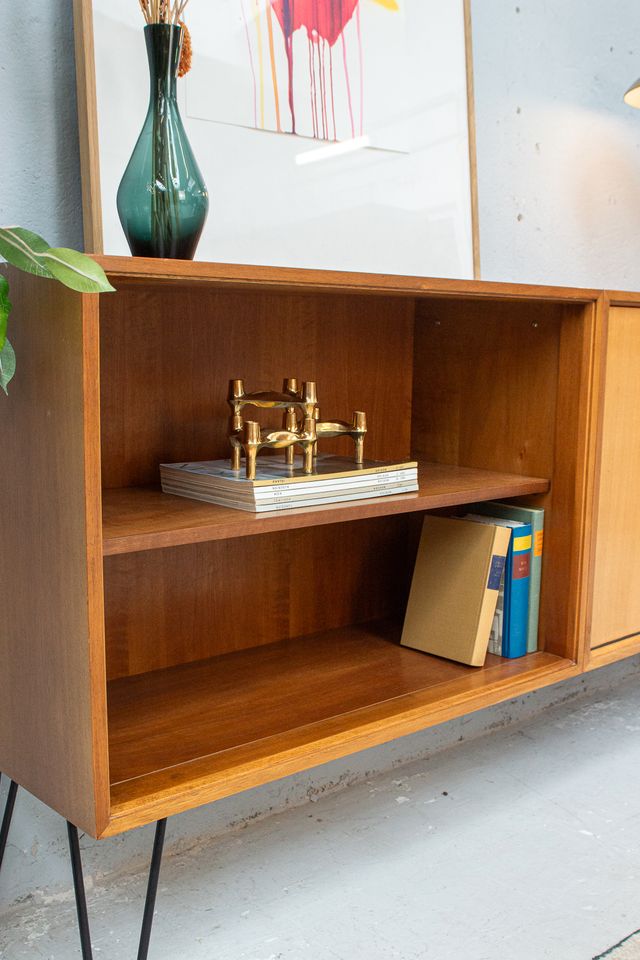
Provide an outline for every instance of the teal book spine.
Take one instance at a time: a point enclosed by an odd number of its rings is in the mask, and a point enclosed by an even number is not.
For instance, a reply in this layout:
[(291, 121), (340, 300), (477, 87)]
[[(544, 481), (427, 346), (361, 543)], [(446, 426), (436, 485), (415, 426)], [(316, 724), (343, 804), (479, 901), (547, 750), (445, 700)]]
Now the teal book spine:
[(527, 653), (534, 652), (538, 650), (538, 636), (541, 580), (542, 574), (542, 561), (544, 537), (544, 509), (520, 506), (495, 502), (489, 502), (476, 505), (475, 511), (479, 513), (486, 513), (499, 518), (520, 522), (530, 523), (532, 528), (532, 552), (530, 578), (528, 631), (527, 640)]
[(505, 578), (505, 587), (502, 656), (511, 659), (518, 658), (527, 654), (527, 643), (529, 619), (529, 597), (532, 543), (532, 529), (530, 524), (522, 524), (514, 528), (507, 558), (507, 566)]

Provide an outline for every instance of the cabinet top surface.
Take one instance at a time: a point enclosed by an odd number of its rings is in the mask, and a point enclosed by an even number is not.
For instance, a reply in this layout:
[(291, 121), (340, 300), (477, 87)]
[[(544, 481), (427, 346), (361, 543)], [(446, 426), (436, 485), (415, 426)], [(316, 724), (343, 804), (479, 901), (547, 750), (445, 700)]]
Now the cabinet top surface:
[(424, 296), (464, 296), (473, 298), (494, 297), (513, 299), (522, 298), (572, 302), (588, 302), (597, 300), (601, 294), (600, 290), (561, 287), (379, 274), (372, 274), (282, 267), (109, 256), (95, 257), (112, 279), (135, 282), (155, 280), (179, 284), (208, 283), (218, 286), (247, 287), (301, 291), (318, 291), (419, 297)]

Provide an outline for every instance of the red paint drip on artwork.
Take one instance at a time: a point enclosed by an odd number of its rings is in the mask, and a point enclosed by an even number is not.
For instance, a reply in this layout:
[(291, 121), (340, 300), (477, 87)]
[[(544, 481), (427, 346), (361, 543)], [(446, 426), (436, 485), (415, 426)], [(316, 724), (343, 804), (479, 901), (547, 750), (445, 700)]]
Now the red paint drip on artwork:
[(325, 39), (331, 48), (337, 42), (346, 26), (353, 16), (360, 0), (271, 0), (272, 7), (281, 25), (285, 38), (291, 37), (296, 30), (305, 28), (310, 39), (316, 42)]
[[(352, 137), (356, 135), (346, 44), (344, 30), (355, 14), (359, 14), (359, 0), (268, 0), (283, 31), (288, 68), (288, 96), (292, 128), (292, 132), (296, 133), (293, 56), (293, 35), (299, 29), (306, 29), (309, 51), (310, 102), (313, 136), (324, 139), (337, 138), (336, 124), (332, 49), (338, 41), (342, 40), (342, 52)], [(362, 40), (358, 15), (357, 29), (360, 54), (360, 86), (363, 86), (362, 65)], [(329, 79), (326, 72), (326, 53), (328, 47), (329, 57)], [(360, 125), (362, 129), (363, 104), (361, 88)], [(332, 135), (329, 114), (329, 100), (331, 104)]]

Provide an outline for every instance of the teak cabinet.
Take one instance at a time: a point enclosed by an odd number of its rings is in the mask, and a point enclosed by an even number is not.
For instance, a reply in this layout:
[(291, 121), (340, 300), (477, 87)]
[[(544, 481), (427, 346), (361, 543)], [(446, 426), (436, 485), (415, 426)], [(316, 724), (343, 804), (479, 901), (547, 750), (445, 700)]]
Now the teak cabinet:
[[(532, 690), (640, 649), (640, 606), (630, 585), (640, 566), (635, 498), (640, 462), (637, 365), (640, 327), (633, 304), (592, 291), (105, 257), (101, 260), (117, 293), (81, 296), (48, 281), (10, 272), (19, 372), (0, 411), (0, 610), (0, 769), (94, 838), (108, 836)], [(242, 376), (253, 389), (267, 389), (289, 375), (318, 381), (323, 413), (339, 416), (364, 408), (370, 423), (366, 454), (381, 459), (416, 457), (422, 462), (420, 493), (256, 516), (160, 494), (159, 462), (227, 456), (227, 381)], [(539, 652), (513, 662), (490, 656), (479, 670), (399, 647), (398, 642), (423, 513), (494, 498), (514, 498), (546, 507)]]

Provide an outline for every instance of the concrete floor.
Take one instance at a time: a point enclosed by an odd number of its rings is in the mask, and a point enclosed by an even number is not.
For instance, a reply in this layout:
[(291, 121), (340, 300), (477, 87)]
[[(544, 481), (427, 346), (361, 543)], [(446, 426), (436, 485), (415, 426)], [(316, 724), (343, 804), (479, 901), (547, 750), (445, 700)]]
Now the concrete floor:
[[(599, 693), (546, 711), (535, 719), (499, 731), (240, 829), (216, 840), (168, 857), (163, 867), (150, 960), (418, 960), (588, 960), (640, 927), (640, 684), (636, 678), (607, 694)], [(73, 903), (63, 896), (46, 905), (24, 904), (1, 919), (0, 956), (5, 960), (69, 960), (79, 956)], [(135, 957), (145, 878), (138, 876), (96, 883), (89, 900), (96, 959), (125, 960)]]

